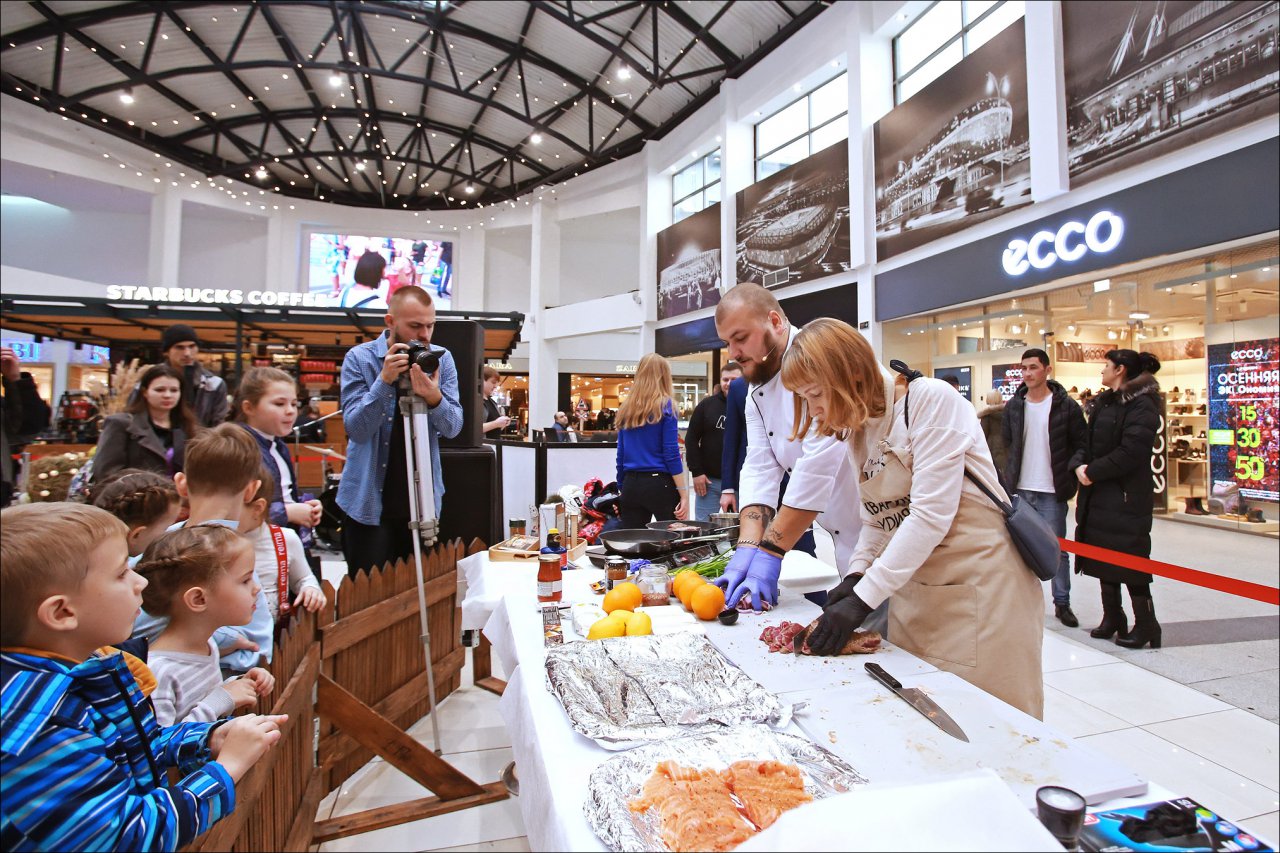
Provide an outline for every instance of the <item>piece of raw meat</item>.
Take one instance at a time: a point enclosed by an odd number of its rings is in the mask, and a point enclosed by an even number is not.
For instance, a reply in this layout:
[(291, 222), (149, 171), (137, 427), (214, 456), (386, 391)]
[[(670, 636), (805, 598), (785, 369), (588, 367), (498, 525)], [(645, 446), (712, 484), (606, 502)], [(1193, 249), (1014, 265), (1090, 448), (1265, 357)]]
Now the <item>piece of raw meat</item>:
[[(881, 635), (876, 631), (856, 631), (839, 651), (835, 655), (869, 654), (873, 653), (879, 649), (882, 641)], [(804, 638), (800, 651), (801, 654), (809, 655), (813, 654), (808, 645), (808, 639), (819, 620), (815, 619), (800, 632)], [(788, 646), (788, 651), (794, 651), (794, 645)]]
[(771, 760), (734, 762), (724, 774), (734, 793), (742, 804), (748, 818), (762, 830), (772, 825), (783, 812), (812, 800), (811, 796), (805, 792), (803, 778), (798, 767)]
[(660, 833), (666, 847), (672, 851), (725, 851), (733, 849), (755, 833), (734, 804), (728, 782), (720, 772), (682, 766), (672, 761), (665, 761), (658, 764), (642, 788), (641, 796), (627, 804), (632, 811), (641, 812), (656, 809), (660, 819)]

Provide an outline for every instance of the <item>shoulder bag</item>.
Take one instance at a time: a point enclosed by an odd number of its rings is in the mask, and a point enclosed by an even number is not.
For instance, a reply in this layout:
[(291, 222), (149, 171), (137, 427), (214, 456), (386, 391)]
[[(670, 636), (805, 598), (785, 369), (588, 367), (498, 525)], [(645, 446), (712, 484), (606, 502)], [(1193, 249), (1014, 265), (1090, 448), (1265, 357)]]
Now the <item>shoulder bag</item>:
[[(1015, 547), (1030, 570), (1043, 582), (1054, 579), (1058, 568), (1061, 550), (1057, 536), (1044, 518), (1029, 504), (1016, 495), (1012, 496), (1012, 503), (1007, 503), (999, 498), (970, 471), (966, 464), (965, 476), (988, 498), (999, 508), (1005, 517), (1007, 529)], [(913, 370), (901, 361), (895, 360), (890, 362), (890, 367), (907, 378), (908, 383), (923, 375), (918, 371)], [(904, 417), (909, 427), (909, 410), (904, 402)]]

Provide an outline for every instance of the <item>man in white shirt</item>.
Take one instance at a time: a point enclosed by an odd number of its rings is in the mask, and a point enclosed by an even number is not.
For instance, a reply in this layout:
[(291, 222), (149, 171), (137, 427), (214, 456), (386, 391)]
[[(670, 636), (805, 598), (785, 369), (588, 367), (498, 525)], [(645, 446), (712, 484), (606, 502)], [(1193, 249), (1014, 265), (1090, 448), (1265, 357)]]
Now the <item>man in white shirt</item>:
[[(1043, 349), (1034, 348), (1025, 351), (1022, 358), (1023, 382), (1006, 405), (1002, 433), (1008, 450), (1006, 486), (1013, 489), (1050, 523), (1059, 537), (1065, 537), (1067, 503), (1075, 494), (1079, 482), (1069, 467), (1070, 458), (1085, 442), (1086, 426), (1081, 408), (1060, 384), (1050, 378), (1049, 356)], [(1067, 627), (1078, 627), (1079, 622), (1070, 606), (1070, 568), (1067, 554), (1062, 551), (1057, 572), (1051, 584), (1056, 616)]]
[[(815, 428), (792, 441), (795, 424), (795, 395), (783, 387), (779, 374), (782, 358), (798, 329), (791, 326), (775, 296), (757, 284), (743, 282), (728, 291), (717, 307), (715, 318), (717, 333), (726, 343), (730, 358), (739, 363), (749, 385), (746, 409), (747, 455), (739, 480), (740, 538), (734, 556), (717, 584), (726, 590), (726, 606), (731, 607), (749, 593), (754, 609), (760, 610), (764, 602), (776, 604), (782, 558), (815, 520), (833, 536), (838, 572), (842, 576), (847, 572), (861, 526), (857, 482), (845, 444), (835, 436), (820, 436)], [(781, 508), (776, 511), (783, 474), (791, 476)]]

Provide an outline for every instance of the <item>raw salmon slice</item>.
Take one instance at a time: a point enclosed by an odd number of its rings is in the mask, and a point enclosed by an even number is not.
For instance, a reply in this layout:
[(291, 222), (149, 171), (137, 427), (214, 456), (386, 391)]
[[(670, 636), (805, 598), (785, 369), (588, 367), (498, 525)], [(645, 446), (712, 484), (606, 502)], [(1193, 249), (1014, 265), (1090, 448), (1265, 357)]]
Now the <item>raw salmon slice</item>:
[(733, 763), (724, 774), (734, 793), (742, 804), (748, 818), (761, 829), (771, 826), (783, 812), (812, 800), (811, 796), (805, 792), (803, 778), (797, 767), (770, 760), (760, 761), (741, 761)]

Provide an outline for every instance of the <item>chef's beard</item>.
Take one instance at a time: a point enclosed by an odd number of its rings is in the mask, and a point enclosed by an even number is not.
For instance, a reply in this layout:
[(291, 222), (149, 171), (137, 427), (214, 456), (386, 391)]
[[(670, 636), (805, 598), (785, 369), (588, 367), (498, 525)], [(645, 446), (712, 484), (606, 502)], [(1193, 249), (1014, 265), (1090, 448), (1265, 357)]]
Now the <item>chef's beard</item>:
[(754, 359), (743, 365), (743, 374), (751, 385), (761, 385), (766, 383), (780, 372), (782, 360), (786, 347), (785, 337), (770, 341), (767, 338), (765, 342), (769, 347), (761, 359)]

